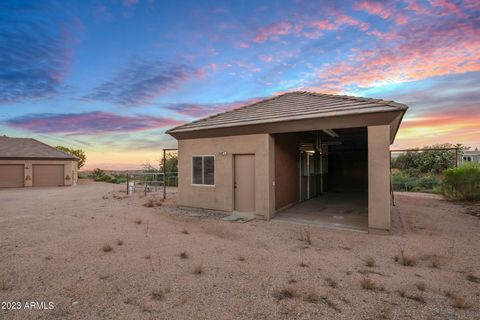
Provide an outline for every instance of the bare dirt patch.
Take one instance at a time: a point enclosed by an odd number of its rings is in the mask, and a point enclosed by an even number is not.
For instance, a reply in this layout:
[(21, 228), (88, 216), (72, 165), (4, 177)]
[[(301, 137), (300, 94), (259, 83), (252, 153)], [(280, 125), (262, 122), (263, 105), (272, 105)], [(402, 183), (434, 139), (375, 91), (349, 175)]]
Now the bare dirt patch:
[[(388, 237), (309, 226), (300, 240), (299, 226), (271, 221), (254, 221), (243, 224), (221, 221), (222, 214), (215, 211), (177, 208), (175, 189), (168, 189), (167, 201), (160, 201), (162, 206), (144, 207), (144, 203), (158, 201), (162, 193), (126, 196), (125, 186), (81, 181), (82, 185), (71, 188), (32, 188), (0, 190), (0, 301), (53, 301), (56, 309), (40, 311), (0, 311), (0, 319), (158, 319), (370, 319), (379, 318), (402, 319), (474, 319), (480, 312), (480, 251), (480, 219), (464, 214), (466, 209), (462, 205), (432, 197), (418, 197), (413, 194), (395, 196), (397, 203), (394, 229)], [(113, 250), (104, 252), (103, 248), (108, 243)], [(361, 282), (365, 279), (372, 281), (363, 288)], [(404, 263), (413, 258), (415, 263)]]

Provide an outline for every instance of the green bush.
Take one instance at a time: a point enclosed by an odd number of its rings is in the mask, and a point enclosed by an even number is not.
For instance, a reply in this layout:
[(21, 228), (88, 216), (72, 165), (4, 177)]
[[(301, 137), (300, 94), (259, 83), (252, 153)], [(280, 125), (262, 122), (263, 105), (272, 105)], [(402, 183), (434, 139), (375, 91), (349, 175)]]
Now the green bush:
[(466, 163), (459, 167), (445, 170), (444, 175), (445, 177), (442, 184), (442, 191), (445, 196), (451, 199), (460, 200), (476, 200), (480, 199), (480, 164), (476, 163)]
[(427, 191), (430, 192), (436, 188), (440, 185), (440, 181), (436, 176), (430, 175), (412, 176), (405, 172), (400, 172), (392, 175), (392, 181), (393, 187), (395, 191), (402, 191), (423, 192)]
[(436, 177), (432, 175), (424, 175), (426, 176), (422, 176), (415, 181), (416, 182), (416, 186), (421, 190), (431, 190), (436, 188), (440, 183), (439, 179)]

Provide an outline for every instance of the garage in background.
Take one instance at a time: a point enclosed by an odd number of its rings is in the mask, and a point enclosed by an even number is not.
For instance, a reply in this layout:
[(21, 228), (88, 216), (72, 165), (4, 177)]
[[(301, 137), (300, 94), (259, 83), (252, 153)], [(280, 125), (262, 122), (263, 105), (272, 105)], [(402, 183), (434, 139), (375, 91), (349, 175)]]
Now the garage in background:
[(34, 139), (28, 138), (15, 138), (4, 136), (0, 136), (0, 188), (11, 187), (46, 187), (69, 186), (76, 184), (78, 177), (78, 159), (73, 156)]

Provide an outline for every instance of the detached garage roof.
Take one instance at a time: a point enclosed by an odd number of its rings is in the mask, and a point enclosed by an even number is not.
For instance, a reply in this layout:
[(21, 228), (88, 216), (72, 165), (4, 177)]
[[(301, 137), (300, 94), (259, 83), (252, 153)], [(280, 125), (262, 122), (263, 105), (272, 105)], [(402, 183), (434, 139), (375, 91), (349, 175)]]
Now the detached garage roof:
[(0, 159), (52, 159), (59, 160), (78, 160), (78, 158), (34, 139), (28, 138), (15, 138), (4, 136), (0, 136)]
[(233, 110), (218, 114), (189, 123), (176, 127), (167, 131), (167, 133), (172, 134), (202, 130), (243, 126), (265, 124), (276, 122), (322, 118), (337, 116), (366, 114), (384, 112), (398, 111), (405, 112), (408, 108), (406, 105), (380, 99), (374, 99), (341, 95), (336, 95), (305, 92), (290, 92), (238, 108)]

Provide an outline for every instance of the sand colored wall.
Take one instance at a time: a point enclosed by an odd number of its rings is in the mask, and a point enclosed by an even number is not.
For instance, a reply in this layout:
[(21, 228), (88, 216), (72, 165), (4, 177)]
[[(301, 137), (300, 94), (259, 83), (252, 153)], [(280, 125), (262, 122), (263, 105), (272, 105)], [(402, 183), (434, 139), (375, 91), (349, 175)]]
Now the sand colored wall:
[(390, 141), (390, 128), (387, 124), (380, 126), (368, 126), (368, 186), (369, 190), (368, 195), (368, 227), (371, 232), (380, 232), (390, 230), (391, 225), (390, 204), (390, 155), (389, 151)]
[(275, 144), (275, 148), (274, 152), (275, 156), (275, 209), (278, 210), (299, 201), (299, 138), (297, 134), (293, 133), (287, 133), (285, 134), (278, 134), (274, 135)]
[[(179, 173), (178, 204), (182, 206), (195, 207), (231, 212), (234, 208), (234, 192), (233, 188), (234, 172), (234, 166), (233, 154), (255, 154), (255, 213), (257, 218), (264, 219), (269, 219), (273, 216), (275, 199), (273, 182), (274, 176), (274, 146), (273, 138), (268, 134), (255, 134), (250, 135), (178, 140), (178, 165)], [(192, 159), (193, 155), (215, 155), (215, 186), (204, 186), (192, 185)], [(226, 155), (221, 154), (226, 151)]]
[(64, 164), (64, 185), (69, 186), (77, 184), (78, 180), (78, 170), (77, 165), (79, 164), (75, 161), (67, 160), (68, 161), (62, 160), (0, 160), (0, 164), (23, 164), (25, 172), (24, 173), (24, 187), (31, 187), (33, 183), (33, 173), (32, 169), (34, 164)]

